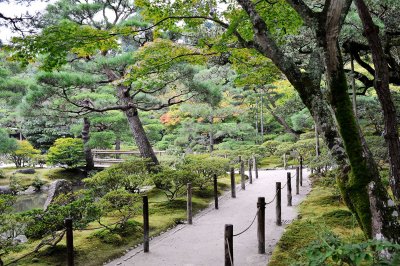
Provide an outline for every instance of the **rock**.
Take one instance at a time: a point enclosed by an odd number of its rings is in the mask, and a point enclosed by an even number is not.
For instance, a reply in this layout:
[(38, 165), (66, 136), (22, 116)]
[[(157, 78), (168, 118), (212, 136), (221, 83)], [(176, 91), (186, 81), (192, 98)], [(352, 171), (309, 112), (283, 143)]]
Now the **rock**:
[(0, 186), (0, 194), (12, 194), (12, 192), (9, 186)]
[(47, 199), (44, 205), (44, 209), (45, 211), (48, 207), (58, 195), (66, 193), (72, 192), (72, 186), (71, 182), (68, 181), (63, 179), (58, 179), (51, 183), (50, 185)]
[(26, 190), (19, 192), (18, 191), (18, 195), (30, 195), (36, 193), (35, 188), (33, 186), (29, 186)]
[(16, 171), (17, 173), (28, 174), (34, 174), (36, 173), (35, 169), (31, 168), (27, 168), (29, 169), (21, 169)]
[(32, 258), (31, 262), (33, 263), (37, 263), (40, 262), (39, 258), (33, 257), (35, 258)]
[(15, 241), (13, 242), (20, 243), (24, 243), (28, 241), (27, 237), (24, 235), (20, 235), (16, 236), (13, 240)]

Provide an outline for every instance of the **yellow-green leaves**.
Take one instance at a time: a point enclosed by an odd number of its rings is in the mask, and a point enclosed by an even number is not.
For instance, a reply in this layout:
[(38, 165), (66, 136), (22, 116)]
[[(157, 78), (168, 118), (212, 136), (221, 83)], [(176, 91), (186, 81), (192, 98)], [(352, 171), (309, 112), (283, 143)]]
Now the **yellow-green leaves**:
[(44, 55), (44, 59), (42, 63), (42, 69), (48, 70), (58, 68), (68, 62), (67, 54), (73, 54), (78, 57), (88, 57), (100, 52), (119, 47), (115, 36), (111, 32), (97, 29), (89, 26), (82, 26), (68, 20), (61, 20), (58, 24), (47, 27), (41, 34), (29, 36), (24, 38), (13, 38), (14, 48), (14, 53), (12, 57), (26, 64), (37, 59), (40, 54)]
[(278, 78), (280, 74), (280, 72), (272, 62), (264, 56), (260, 55), (257, 51), (248, 49), (237, 49), (232, 51), (232, 57), (233, 67), (239, 75), (236, 81), (236, 85), (243, 86), (258, 87), (272, 82)]
[(131, 78), (135, 80), (152, 73), (161, 73), (171, 68), (171, 66), (179, 63), (202, 64), (206, 63), (206, 58), (209, 54), (200, 49), (167, 40), (159, 39), (147, 44), (136, 52), (135, 55), (137, 62), (131, 69), (130, 74)]

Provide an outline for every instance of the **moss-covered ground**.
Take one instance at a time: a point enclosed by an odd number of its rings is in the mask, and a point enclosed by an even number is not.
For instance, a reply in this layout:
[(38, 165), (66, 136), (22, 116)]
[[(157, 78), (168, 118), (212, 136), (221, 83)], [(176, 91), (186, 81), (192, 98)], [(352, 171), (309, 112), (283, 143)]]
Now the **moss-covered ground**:
[[(318, 184), (313, 186), (312, 190), (308, 196), (301, 204), (299, 210), (299, 219), (295, 221), (287, 227), (282, 237), (279, 241), (272, 255), (269, 265), (273, 266), (306, 265), (306, 257), (304, 251), (305, 247), (318, 239), (327, 232), (332, 232), (341, 238), (344, 242), (354, 243), (364, 241), (364, 236), (355, 219), (352, 214), (340, 199), (337, 189), (332, 186), (324, 186)], [(336, 265), (334, 264), (326, 264), (329, 265)]]
[[(96, 236), (102, 229), (78, 231), (74, 231), (74, 241), (76, 265), (83, 265), (87, 266), (101, 265), (108, 260), (119, 257), (130, 248), (142, 242), (142, 216), (139, 215), (131, 219), (139, 225), (133, 232), (118, 239), (111, 239), (110, 243), (106, 243)], [(149, 198), (150, 226), (151, 231), (150, 235), (153, 236), (177, 225), (186, 219), (186, 197), (182, 196), (172, 201), (168, 201), (163, 192), (157, 189), (153, 189), (147, 193)], [(19, 261), (17, 265), (50, 265), (54, 266), (59, 265), (65, 265), (66, 257), (66, 253), (65, 238), (54, 248), (44, 248), (37, 253), (31, 255)], [(196, 190), (193, 193), (193, 212), (197, 213), (208, 206), (213, 199), (213, 191), (211, 185), (202, 191)], [(6, 264), (12, 260), (21, 257), (30, 252), (38, 245), (39, 241), (30, 241), (20, 246), (19, 251), (11, 253), (4, 257)], [(218, 184), (220, 193), (224, 190), (229, 189), (230, 180), (228, 175), (219, 178)], [(112, 223), (114, 220), (112, 216), (103, 218), (103, 223)], [(98, 228), (98, 223), (93, 223), (87, 228)], [(236, 183), (240, 183), (240, 176), (236, 174)]]
[[(258, 167), (263, 169), (265, 168), (269, 169), (278, 168), (284, 167), (282, 157), (276, 156), (267, 156), (259, 161), (260, 166)], [(298, 161), (293, 159), (291, 159), (287, 161), (287, 165), (291, 165), (290, 166), (294, 165), (298, 165)]]
[(44, 181), (45, 183), (49, 183), (56, 179), (65, 179), (73, 181), (74, 180), (79, 180), (84, 177), (83, 172), (78, 169), (51, 168), (35, 168), (35, 174), (28, 174), (18, 173), (17, 170), (26, 169), (28, 168), (22, 168), (8, 167), (6, 168), (1, 168), (1, 169), (5, 176), (5, 178), (0, 178), (0, 186), (6, 185), (10, 185), (10, 177), (13, 175), (18, 178), (21, 182), (22, 186), (27, 187), (32, 184), (35, 178), (37, 177)]

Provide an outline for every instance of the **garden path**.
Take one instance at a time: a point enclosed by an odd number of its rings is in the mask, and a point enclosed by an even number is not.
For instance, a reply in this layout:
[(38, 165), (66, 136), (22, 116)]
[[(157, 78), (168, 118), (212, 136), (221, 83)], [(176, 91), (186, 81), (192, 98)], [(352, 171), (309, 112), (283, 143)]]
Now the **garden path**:
[[(257, 210), (256, 203), (258, 197), (265, 197), (267, 203), (275, 197), (275, 182), (282, 182), (282, 187), (286, 182), (286, 173), (290, 171), (295, 176), (294, 168), (289, 170), (266, 170), (259, 171), (259, 178), (253, 180), (253, 184), (246, 183), (246, 190), (241, 190), (240, 185), (236, 187), (236, 198), (230, 198), (230, 191), (225, 192), (219, 199), (219, 210), (214, 210), (213, 203), (207, 208), (194, 217), (192, 225), (184, 224), (176, 227), (150, 241), (150, 253), (144, 253), (141, 246), (128, 252), (123, 256), (106, 265), (170, 266), (174, 265), (181, 266), (191, 266), (198, 265), (211, 266), (224, 264), (224, 224), (233, 224), (234, 234), (243, 231), (253, 220)], [(277, 242), (280, 238), (286, 225), (296, 218), (297, 214), (296, 208), (310, 190), (310, 184), (308, 178), (309, 172), (304, 168), (303, 173), (303, 187), (300, 187), (300, 194), (296, 196), (295, 178), (292, 178), (293, 207), (287, 207), (286, 188), (282, 189), (282, 216), (283, 226), (276, 226), (275, 221), (275, 202), (266, 206), (266, 254), (257, 254), (257, 224), (256, 220), (247, 232), (233, 238), (234, 260), (235, 265), (255, 266), (260, 265), (265, 266)]]

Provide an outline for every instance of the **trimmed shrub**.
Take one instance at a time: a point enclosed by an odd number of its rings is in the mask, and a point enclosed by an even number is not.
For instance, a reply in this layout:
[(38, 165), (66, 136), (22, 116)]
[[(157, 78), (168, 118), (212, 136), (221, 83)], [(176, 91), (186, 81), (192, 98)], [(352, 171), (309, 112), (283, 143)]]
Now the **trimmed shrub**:
[(69, 168), (72, 168), (84, 165), (85, 161), (83, 149), (83, 142), (81, 139), (73, 138), (61, 138), (57, 139), (52, 147), (50, 147), (47, 157), (47, 163), (54, 165), (56, 164), (65, 165)]

